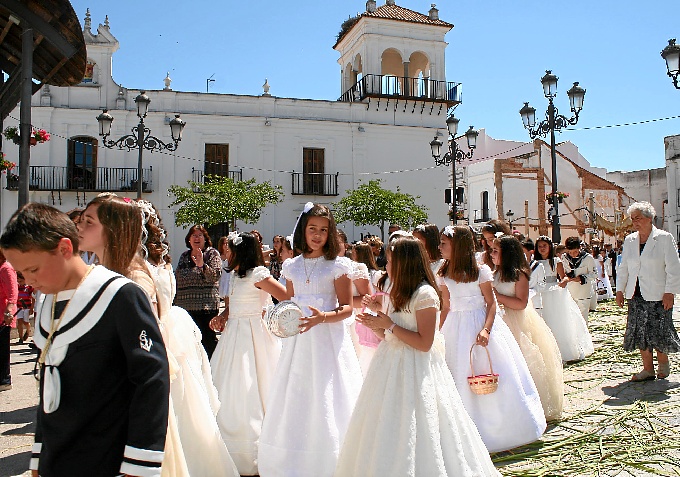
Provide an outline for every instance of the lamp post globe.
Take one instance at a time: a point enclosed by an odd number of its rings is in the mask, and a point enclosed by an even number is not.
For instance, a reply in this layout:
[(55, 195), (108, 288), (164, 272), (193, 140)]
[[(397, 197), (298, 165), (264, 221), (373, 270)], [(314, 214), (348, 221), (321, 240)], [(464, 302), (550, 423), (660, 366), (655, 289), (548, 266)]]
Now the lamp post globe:
[(472, 150), (476, 148), (476, 143), (479, 132), (472, 127), (474, 126), (469, 126), (469, 129), (466, 131), (465, 136), (467, 140), (468, 148)]
[(431, 150), (432, 156), (435, 160), (439, 160), (441, 156), (441, 149), (443, 144), (442, 142), (438, 140), (437, 136), (435, 136), (433, 140), (430, 143)]
[(447, 128), (449, 135), (455, 138), (457, 134), (458, 129), (458, 125), (460, 120), (457, 118), (452, 114), (447, 118), (446, 122)]
[(662, 50), (661, 55), (666, 63), (668, 76), (672, 78), (674, 86), (680, 90), (680, 83), (677, 78), (680, 74), (680, 45), (676, 45), (676, 39), (669, 39), (669, 44)]
[(579, 86), (579, 82), (574, 82), (572, 87), (567, 92), (570, 102), (570, 107), (572, 112), (576, 113), (580, 112), (583, 107), (584, 98), (586, 91), (585, 89)]
[(112, 123), (114, 119), (112, 115), (109, 114), (107, 109), (104, 109), (101, 114), (96, 117), (99, 124), (99, 136), (105, 137), (109, 135), (111, 130)]
[(546, 74), (541, 78), (541, 82), (544, 90), (544, 94), (546, 98), (554, 98), (557, 93), (557, 89), (558, 77), (553, 74), (551, 70), (546, 70)]
[(176, 117), (172, 119), (169, 124), (171, 131), (171, 136), (174, 142), (181, 141), (183, 132), (186, 122), (181, 119), (179, 114), (174, 116)]
[(149, 105), (152, 100), (146, 95), (145, 91), (141, 91), (139, 95), (134, 100), (137, 106), (138, 111), (137, 114), (139, 118), (145, 118), (147, 114)]
[(530, 106), (528, 102), (525, 102), (523, 107), (521, 108), (519, 112), (522, 118), (523, 123), (525, 128), (533, 128), (535, 125), (535, 115), (536, 109)]

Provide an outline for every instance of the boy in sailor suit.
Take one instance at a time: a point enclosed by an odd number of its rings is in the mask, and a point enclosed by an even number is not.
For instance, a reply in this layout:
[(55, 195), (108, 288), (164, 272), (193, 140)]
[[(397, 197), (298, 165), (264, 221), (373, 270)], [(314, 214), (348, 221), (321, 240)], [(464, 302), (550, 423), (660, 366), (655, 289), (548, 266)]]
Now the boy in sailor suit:
[(31, 203), (23, 207), (13, 215), (0, 238), (0, 245), (10, 263), (23, 274), (28, 284), (45, 294), (44, 302), (36, 309), (35, 343), (41, 351), (37, 366), (40, 379), (40, 401), (37, 414), (36, 435), (30, 467), (34, 476), (159, 476), (163, 455), (168, 415), (169, 375), (166, 351), (149, 302), (141, 288), (125, 278), (100, 266), (87, 266), (78, 254), (78, 234), (75, 226), (65, 214), (47, 205)]

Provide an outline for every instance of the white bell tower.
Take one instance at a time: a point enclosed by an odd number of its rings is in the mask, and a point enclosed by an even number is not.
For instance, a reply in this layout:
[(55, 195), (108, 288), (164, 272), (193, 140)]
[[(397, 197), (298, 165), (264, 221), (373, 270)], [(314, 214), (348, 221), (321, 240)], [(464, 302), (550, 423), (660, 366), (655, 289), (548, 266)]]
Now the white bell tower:
[(439, 12), (434, 4), (427, 15), (396, 5), (395, 0), (386, 0), (385, 4), (377, 7), (375, 0), (367, 0), (366, 11), (345, 21), (334, 47), (340, 54), (339, 63), (341, 67), (341, 93), (347, 93), (363, 76), (370, 75), (376, 80), (386, 84), (385, 88), (393, 87), (400, 95), (413, 96), (416, 88), (424, 88), (423, 94), (434, 94), (433, 88), (428, 89), (428, 85), (434, 82), (445, 82), (445, 51), (447, 44), (444, 37), (454, 26), (439, 19)]

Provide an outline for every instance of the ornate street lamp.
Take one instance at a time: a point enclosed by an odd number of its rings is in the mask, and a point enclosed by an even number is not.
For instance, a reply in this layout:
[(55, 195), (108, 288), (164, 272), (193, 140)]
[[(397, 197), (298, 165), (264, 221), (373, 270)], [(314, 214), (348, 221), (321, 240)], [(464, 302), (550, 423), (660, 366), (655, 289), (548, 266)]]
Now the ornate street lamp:
[(456, 163), (460, 163), (465, 159), (470, 159), (473, 155), (476, 146), (476, 142), (479, 132), (470, 126), (464, 135), (467, 141), (469, 152), (466, 153), (458, 147), (456, 142), (457, 137), (459, 119), (452, 114), (446, 120), (448, 135), (448, 150), (442, 158), (441, 154), (443, 144), (436, 135), (430, 143), (432, 155), (435, 161), (436, 166), (445, 166), (452, 165), (452, 195), (451, 199), (452, 205), (452, 221), (455, 226), (457, 222), (456, 178)]
[(671, 77), (675, 88), (680, 89), (680, 82), (677, 77), (680, 75), (680, 45), (676, 45), (676, 39), (670, 39), (668, 45), (662, 50), (661, 55), (666, 62), (668, 76)]
[(144, 122), (151, 100), (142, 90), (135, 100), (137, 107), (137, 114), (140, 120), (138, 125), (131, 129), (132, 134), (125, 135), (114, 141), (108, 138), (114, 118), (110, 115), (106, 109), (96, 118), (99, 124), (99, 134), (103, 139), (103, 145), (108, 148), (114, 148), (131, 150), (138, 149), (137, 193), (137, 199), (142, 199), (143, 183), (143, 150), (147, 148), (150, 152), (167, 150), (175, 152), (182, 137), (183, 130), (186, 124), (177, 114), (169, 123), (173, 142), (167, 144), (151, 134), (150, 129), (146, 128)]
[(579, 86), (579, 82), (574, 82), (572, 87), (567, 92), (570, 103), (570, 108), (574, 115), (570, 118), (560, 115), (553, 102), (553, 98), (557, 95), (557, 84), (558, 78), (549, 69), (541, 79), (544, 91), (544, 95), (549, 101), (545, 120), (538, 124), (535, 123), (535, 109), (526, 101), (520, 111), (524, 127), (529, 131), (529, 135), (533, 139), (539, 136), (545, 137), (550, 132), (551, 146), (552, 184), (552, 204), (551, 208), (553, 220), (552, 219), (553, 242), (557, 244), (561, 243), (561, 236), (559, 218), (559, 205), (557, 183), (557, 165), (555, 143), (555, 131), (559, 131), (569, 125), (577, 124), (579, 114), (583, 107), (583, 103), (586, 90)]

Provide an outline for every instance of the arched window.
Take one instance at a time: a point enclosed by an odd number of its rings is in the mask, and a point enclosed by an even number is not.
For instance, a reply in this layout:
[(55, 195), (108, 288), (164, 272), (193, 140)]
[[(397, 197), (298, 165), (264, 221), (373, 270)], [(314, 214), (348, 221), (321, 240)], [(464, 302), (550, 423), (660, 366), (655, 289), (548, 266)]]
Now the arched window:
[(67, 177), (69, 189), (77, 189), (96, 190), (97, 168), (97, 151), (98, 139), (87, 136), (74, 136), (68, 140), (67, 144), (68, 150), (68, 163)]

